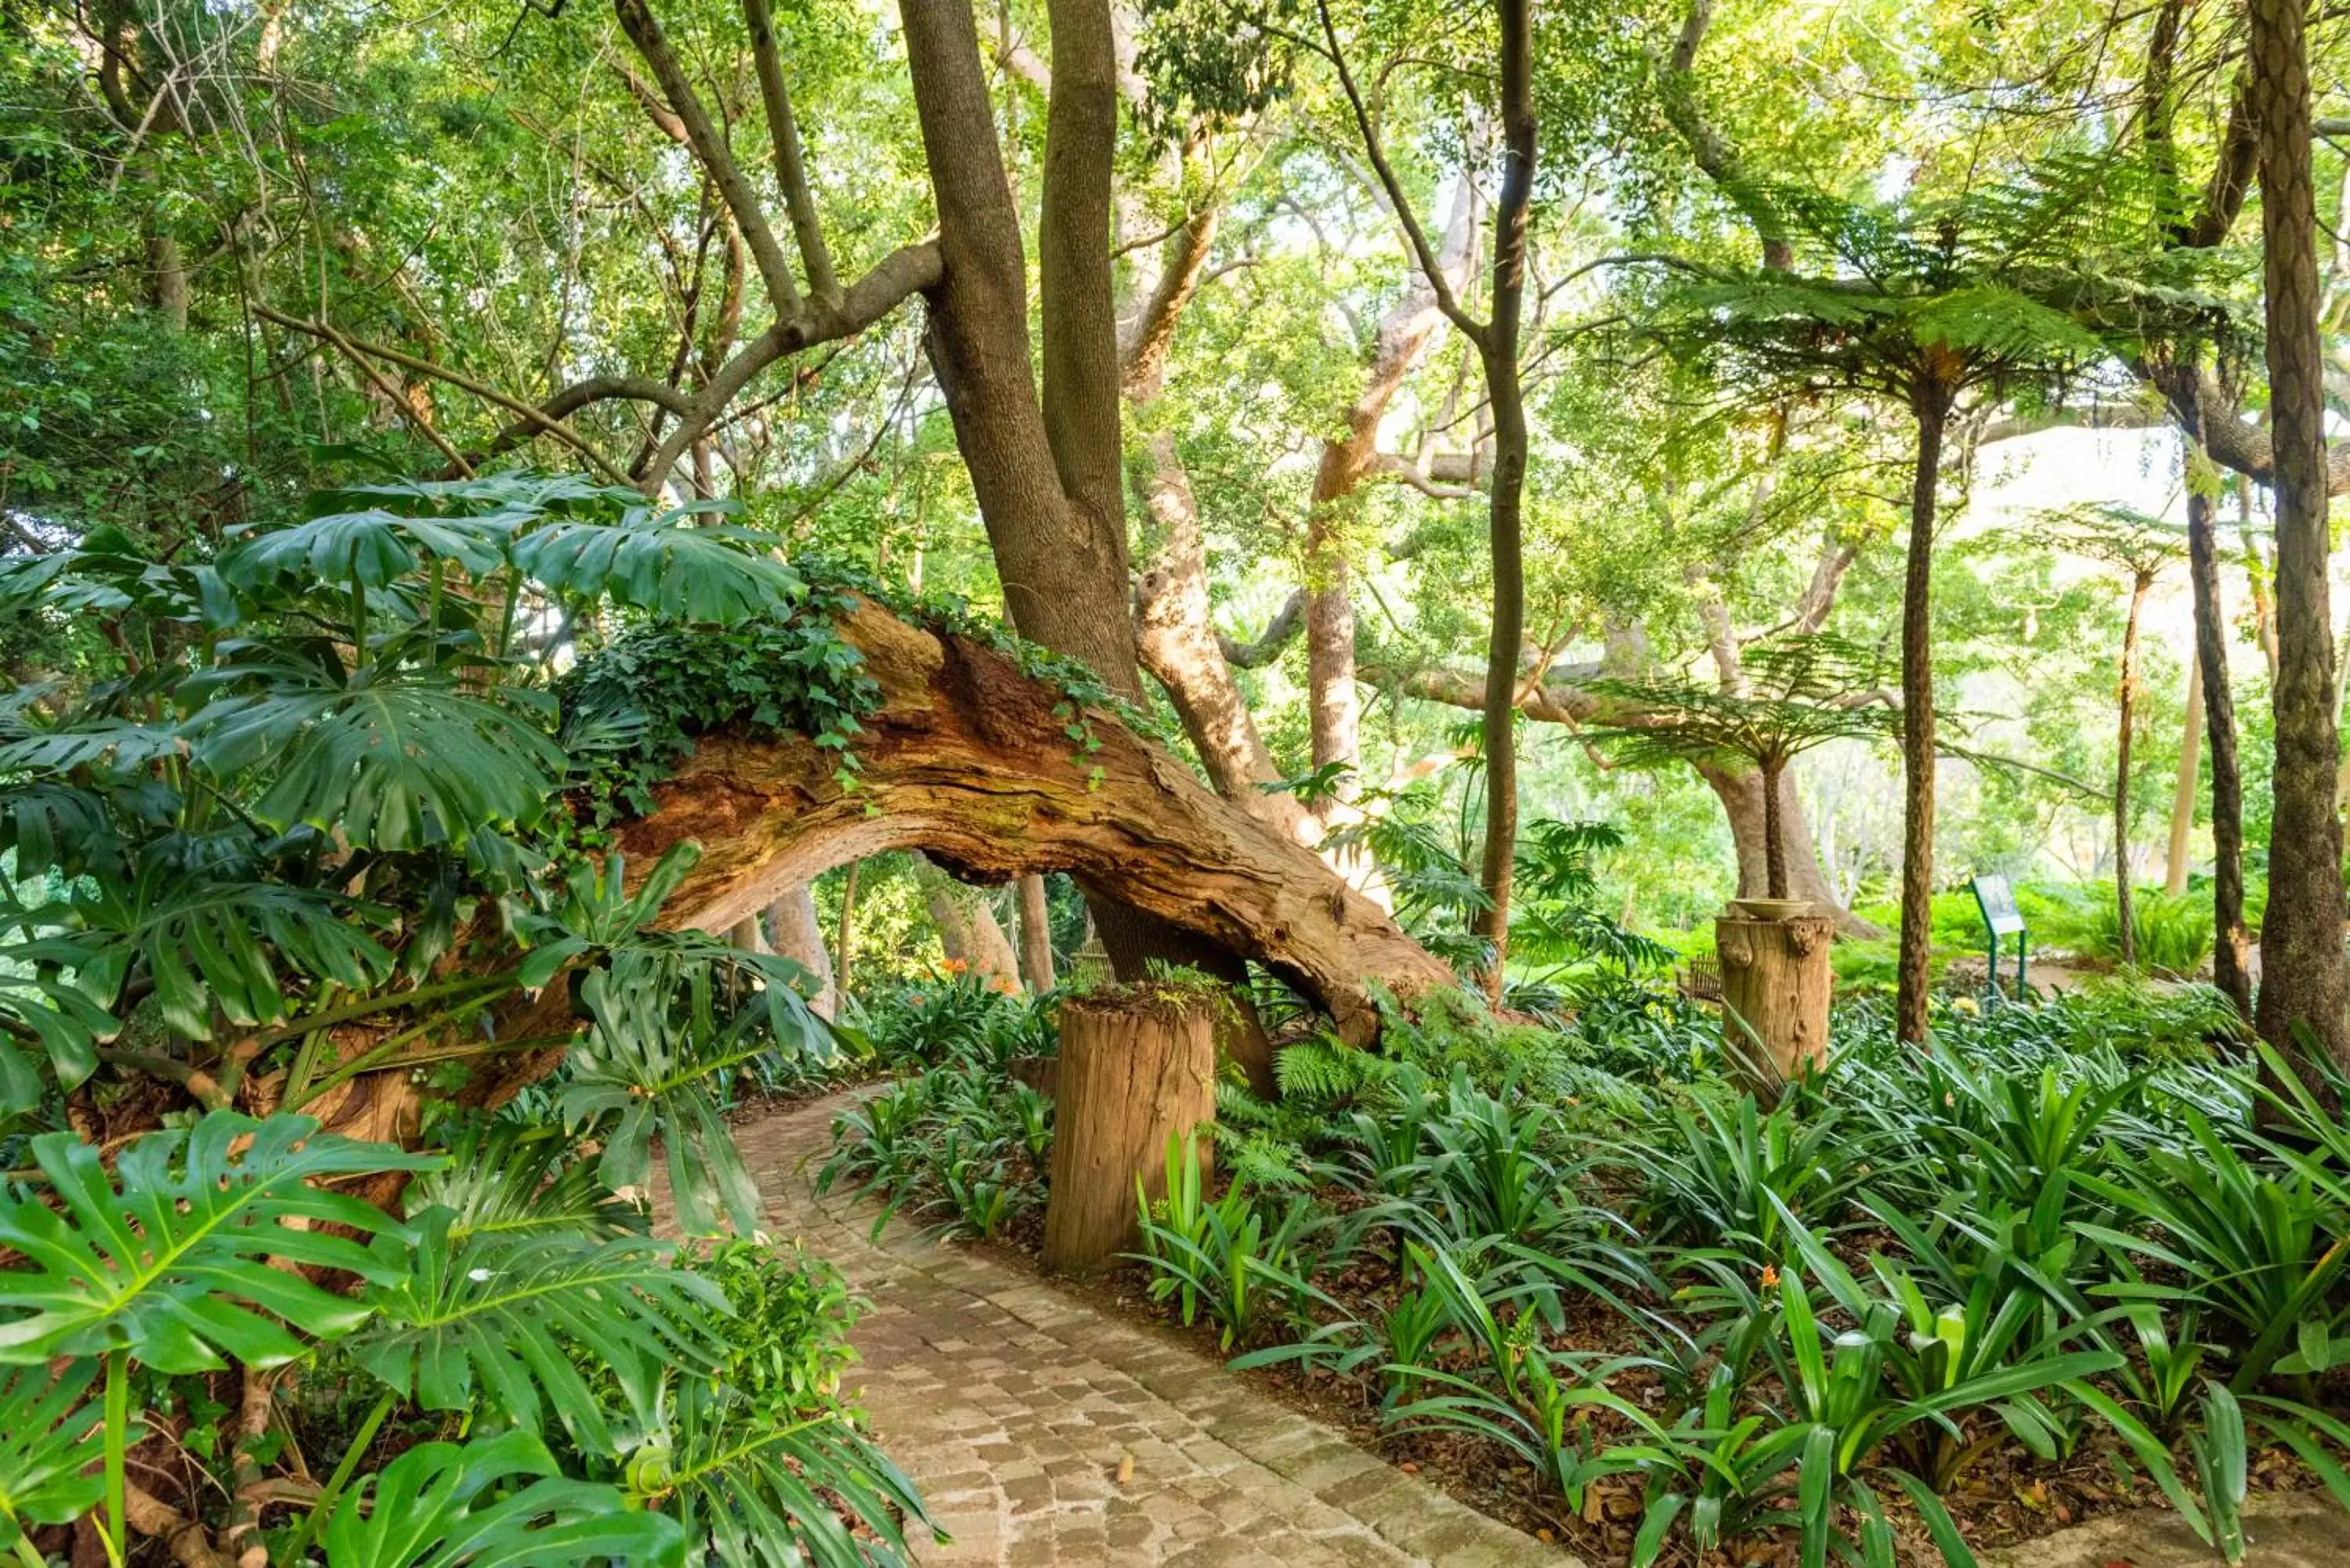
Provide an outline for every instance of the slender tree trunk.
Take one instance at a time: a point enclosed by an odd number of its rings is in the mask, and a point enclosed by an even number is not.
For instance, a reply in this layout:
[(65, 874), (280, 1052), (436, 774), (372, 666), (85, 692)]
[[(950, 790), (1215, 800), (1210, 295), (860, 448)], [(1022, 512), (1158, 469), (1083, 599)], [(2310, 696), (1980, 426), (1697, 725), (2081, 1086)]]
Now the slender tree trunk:
[(2194, 472), (2202, 460), (2200, 401), (2194, 401), (2181, 410), (2190, 471), (2187, 499), (2188, 540), (2198, 670), (2201, 680), (2202, 716), (2210, 755), (2212, 830), (2214, 847), (2214, 981), (2247, 1019), (2251, 1016), (2250, 943), (2243, 915), (2243, 849), (2241, 774), (2220, 588), (2216, 509), (2206, 477)]
[(2115, 843), (2119, 959), (2126, 965), (2135, 965), (2137, 954), (2129, 838), (2130, 766), (2137, 679), (2138, 648), (2143, 608), (2153, 584), (2150, 576), (2141, 573), (2134, 577), (2126, 621), (2117, 697), (2118, 716), (2117, 761), (2112, 800)]
[(1491, 316), (1480, 344), (1493, 423), (1494, 465), (1490, 510), (1490, 538), (1494, 584), (1483, 722), (1487, 795), (1481, 881), (1488, 904), (1479, 916), (1478, 931), (1492, 946), (1483, 984), (1489, 999), (1497, 1004), (1504, 991), (1517, 815), (1515, 719), (1523, 627), (1523, 504), (1529, 453), (1519, 354), (1529, 214), (1536, 153), (1531, 0), (1499, 0), (1501, 97), (1505, 156), (1496, 209)]
[(2251, 0), (2249, 57), (2254, 97), (2264, 108), (2259, 135), (2268, 367), (2275, 472), (2276, 595), (2279, 671), (2273, 700), (2276, 752), (2269, 897), (2262, 942), (2262, 978), (2255, 1020), (2262, 1035), (2291, 1058), (2299, 1054), (2294, 1028), (2303, 1026), (2336, 1063), (2350, 1063), (2350, 971), (2345, 971), (2341, 827), (2333, 799), (2339, 756), (2328, 576), (2327, 461), (2312, 156), (2312, 96), (2306, 59), (2304, 0)]
[(1783, 764), (1773, 764), (1762, 769), (1767, 897), (1773, 898), (1789, 898), (1789, 879), (1782, 808)]
[(847, 864), (844, 876), (840, 910), (837, 929), (833, 965), (834, 983), (837, 995), (845, 1002), (849, 996), (855, 914), (862, 861), (852, 860)]
[(1900, 1039), (1922, 1044), (1927, 1037), (1931, 935), (1936, 750), (1931, 630), (1931, 567), (1941, 450), (1952, 396), (1939, 374), (1921, 370), (1911, 400), (1917, 425), (1917, 452), (1905, 568), (1902, 628), (1904, 832), (1896, 1029)]
[(2176, 779), (2166, 862), (2165, 894), (2173, 899), (2184, 894), (2189, 874), (2189, 842), (2200, 770), (2199, 744), (2202, 726), (2201, 666), (2199, 657), (2190, 657), (2180, 747), (2180, 758)]
[(1045, 882), (1042, 874), (1031, 873), (1017, 878), (1015, 885), (1018, 901), (1021, 969), (1029, 991), (1037, 996), (1052, 990), (1056, 982)]

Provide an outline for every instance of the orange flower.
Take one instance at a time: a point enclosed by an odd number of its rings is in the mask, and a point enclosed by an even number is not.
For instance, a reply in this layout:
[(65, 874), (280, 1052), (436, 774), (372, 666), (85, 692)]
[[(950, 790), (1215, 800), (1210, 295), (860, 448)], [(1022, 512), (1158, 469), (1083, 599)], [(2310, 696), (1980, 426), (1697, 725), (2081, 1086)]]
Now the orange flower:
[(1780, 1282), (1780, 1277), (1774, 1266), (1766, 1263), (1762, 1272), (1761, 1282), (1764, 1289), (1776, 1288)]
[(1020, 981), (1008, 975), (997, 975), (993, 981), (993, 988), (1000, 993), (1008, 996), (1015, 996), (1020, 994), (1021, 989)]
[(942, 961), (941, 968), (943, 972), (950, 976), (958, 976), (965, 972), (970, 966), (966, 961), (957, 958), (947, 958)]

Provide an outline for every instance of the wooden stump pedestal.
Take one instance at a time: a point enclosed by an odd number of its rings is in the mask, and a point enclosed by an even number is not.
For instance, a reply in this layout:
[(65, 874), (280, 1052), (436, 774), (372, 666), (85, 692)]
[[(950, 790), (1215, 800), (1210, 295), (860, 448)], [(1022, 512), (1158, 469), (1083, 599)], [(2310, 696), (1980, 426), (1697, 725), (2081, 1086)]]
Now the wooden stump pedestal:
[[(1812, 915), (1773, 920), (1732, 916), (1719, 917), (1716, 925), (1725, 1044), (1733, 1059), (1751, 1062), (1757, 1078), (1788, 1080), (1824, 1063), (1827, 1048), (1829, 1007), (1834, 980), (1830, 961), (1835, 920)], [(1775, 1083), (1762, 1082), (1758, 1089), (1775, 1089)]]
[(1166, 1157), (1170, 1137), (1194, 1137), (1203, 1171), (1211, 1158), (1216, 1064), (1212, 1003), (1161, 992), (1110, 990), (1068, 998), (1059, 1010), (1060, 1055), (1055, 1078), (1055, 1124), (1042, 1260), (1046, 1268), (1076, 1272), (1095, 1269), (1140, 1243), (1134, 1188), (1138, 1175), (1154, 1202), (1167, 1191)]

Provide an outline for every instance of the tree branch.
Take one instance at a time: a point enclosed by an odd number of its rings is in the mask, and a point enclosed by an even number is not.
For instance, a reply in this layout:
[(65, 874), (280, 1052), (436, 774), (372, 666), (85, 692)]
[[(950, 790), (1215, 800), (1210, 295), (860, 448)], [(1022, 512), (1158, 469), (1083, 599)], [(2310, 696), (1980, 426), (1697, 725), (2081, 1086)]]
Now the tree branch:
[(1292, 591), (1256, 638), (1244, 643), (1219, 631), (1217, 639), (1226, 662), (1235, 668), (1254, 669), (1271, 663), (1302, 629), (1307, 596), (1303, 587)]
[(1385, 153), (1381, 140), (1339, 44), (1327, 0), (1315, 0), (1326, 46), (1375, 174), (1405, 234), (1416, 263), (1429, 285), (1439, 309), (1468, 337), (1482, 347), (1487, 327), (1464, 310), (1445, 275), (1445, 270)]
[(741, 230), (780, 316), (794, 313), (798, 302), (797, 286), (757, 195), (727, 149), (645, 0), (615, 0), (620, 25), (650, 69), (696, 158), (709, 174)]
[(797, 245), (806, 275), (809, 291), (819, 299), (830, 298), (838, 289), (806, 176), (797, 129), (777, 57), (769, 0), (743, 0), (759, 84), (768, 119), (779, 182), (784, 192)]

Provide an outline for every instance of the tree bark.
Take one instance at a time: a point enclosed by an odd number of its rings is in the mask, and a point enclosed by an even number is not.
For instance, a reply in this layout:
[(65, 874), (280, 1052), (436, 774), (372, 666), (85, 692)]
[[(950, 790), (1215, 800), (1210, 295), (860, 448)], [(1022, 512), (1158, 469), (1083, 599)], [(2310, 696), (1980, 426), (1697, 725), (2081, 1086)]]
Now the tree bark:
[(2258, 167), (2262, 194), (2267, 362), (2275, 472), (2276, 597), (2279, 671), (2273, 700), (2276, 748), (2269, 898), (2262, 941), (2262, 977), (2255, 1020), (2262, 1037), (2296, 1062), (2298, 1024), (2337, 1063), (2350, 1063), (2350, 971), (2345, 971), (2341, 826), (2334, 806), (2334, 774), (2340, 761), (2328, 587), (2327, 457), (2324, 434), (2324, 396), (2312, 162), (2312, 107), (2303, 0), (2251, 0), (2249, 53), (2254, 99), (2261, 106)]
[(1304, 844), (1318, 838), (1317, 827), (1293, 794), (1265, 789), (1282, 777), (1222, 656), (1211, 618), (1204, 541), (1194, 496), (1170, 433), (1159, 431), (1147, 442), (1152, 462), (1143, 483), (1146, 504), (1165, 535), (1161, 553), (1138, 580), (1134, 596), (1137, 646), (1143, 663), (1164, 688), (1211, 783), (1227, 799)]
[(834, 968), (822, 934), (810, 885), (803, 883), (770, 903), (766, 916), (772, 950), (800, 964), (810, 975), (809, 1000), (812, 1011), (828, 1020), (836, 1015), (838, 999), (834, 983)]
[(866, 717), (853, 749), (860, 765), (853, 790), (836, 781), (837, 755), (805, 740), (712, 733), (656, 791), (657, 812), (618, 829), (629, 866), (649, 868), (671, 845), (691, 838), (703, 855), (671, 901), (669, 923), (719, 930), (833, 867), (894, 848), (920, 848), (947, 870), (971, 880), (1000, 882), (1031, 871), (1067, 870), (1088, 892), (1173, 923), (1225, 950), (1257, 960), (1328, 1010), (1345, 1038), (1365, 1042), (1378, 1032), (1377, 990), (1405, 999), (1451, 982), (1451, 971), (1306, 849), (1215, 795), (1184, 765), (1099, 710), (1084, 714), (1099, 749), (1082, 753), (1067, 736), (1060, 689), (1024, 676), (1007, 655), (953, 635), (938, 635), (862, 602), (839, 623), (881, 691), (882, 706)]
[(1931, 366), (1920, 371), (1911, 395), (1917, 445), (1905, 568), (1901, 639), (1903, 709), (1904, 835), (1896, 1018), (1898, 1038), (1921, 1045), (1927, 1037), (1930, 961), (1937, 752), (1931, 659), (1931, 563), (1939, 487), (1939, 465), (1952, 394)]
[(1054, 989), (1057, 981), (1045, 883), (1042, 874), (1028, 873), (1016, 879), (1020, 943), (1020, 965), (1024, 980), (1032, 994), (1040, 996)]
[(853, 859), (848, 862), (844, 875), (840, 911), (837, 928), (833, 970), (835, 989), (837, 996), (845, 1002), (850, 995), (851, 963), (853, 955), (854, 919), (862, 862)]
[(916, 878), (949, 961), (999, 988), (1017, 988), (1019, 982), (1018, 958), (991, 909), (976, 891), (959, 883), (927, 857), (919, 854), (915, 857)]
[(2139, 639), (2144, 605), (2152, 587), (2152, 576), (2142, 574), (2134, 576), (2126, 620), (2117, 696), (2118, 725), (2116, 769), (2112, 801), (2115, 844), (2119, 960), (2126, 965), (2135, 965), (2137, 957), (2133, 892), (2130, 871), (2129, 812), (2130, 796), (2129, 777), (2137, 690)]
[(2243, 915), (2243, 851), (2241, 774), (2220, 588), (2216, 509), (2206, 476), (2192, 472), (2199, 460), (2202, 421), (2199, 400), (2180, 413), (2190, 469), (2186, 504), (2196, 663), (2201, 684), (2202, 716), (2210, 755), (2212, 830), (2214, 846), (2214, 981), (2248, 1020), (2251, 1014), (2249, 937)]
[(1828, 1015), (1834, 979), (1830, 960), (1835, 923), (1823, 916), (1781, 920), (1758, 920), (1724, 917), (1716, 920), (1717, 948), (1722, 988), (1724, 1043), (1732, 1061), (1743, 1062), (1759, 1092), (1768, 1094), (1825, 1064), (1828, 1040)]
[(1151, 1202), (1165, 1198), (1170, 1179), (1168, 1150), (1191, 1142), (1204, 1177), (1211, 1156), (1215, 1069), (1213, 1009), (1191, 998), (1139, 992), (1110, 992), (1074, 997), (1061, 1008), (1054, 1145), (1041, 1261), (1047, 1269), (1076, 1272), (1097, 1269), (1139, 1243), (1137, 1186)]
[(1489, 528), (1494, 587), (1484, 706), (1483, 740), (1487, 797), (1481, 883), (1486, 899), (1475, 927), (1492, 949), (1483, 981), (1489, 1000), (1498, 1005), (1504, 992), (1518, 806), (1514, 725), (1524, 618), (1523, 509), (1529, 451), (1519, 353), (1531, 199), (1536, 154), (1531, 0), (1497, 0), (1503, 164), (1496, 208), (1491, 317), (1479, 341), (1492, 421), (1494, 461)]
[(2189, 844), (2200, 769), (2199, 743), (2202, 727), (2201, 664), (2199, 657), (2190, 657), (2180, 745), (2180, 758), (2176, 778), (2166, 861), (2165, 895), (2174, 899), (2184, 894), (2189, 874)]
[(1785, 782), (1783, 766), (1762, 769), (1762, 792), (1763, 802), (1766, 896), (1774, 899), (1790, 898), (1782, 809)]
[[(1791, 772), (1781, 774), (1779, 809), (1783, 851), (1786, 857), (1788, 896), (1810, 900), (1831, 914), (1842, 933), (1868, 940), (1884, 938), (1885, 930), (1843, 909), (1823, 867)], [(1760, 773), (1700, 765), (1695, 770), (1717, 796), (1731, 828), (1739, 866), (1739, 897), (1769, 897), (1764, 800)]]
[[(1378, 468), (1379, 428), (1394, 398), (1445, 321), (1432, 284), (1414, 267), (1414, 284), (1381, 319), (1361, 384), (1337, 433), (1325, 441), (1313, 486), (1306, 523), (1305, 566), (1310, 729), (1314, 766), (1341, 765), (1351, 771), (1339, 788), (1340, 799), (1355, 798), (1360, 764), (1359, 707), (1347, 534), (1363, 479)], [(1463, 176), (1456, 184), (1439, 260), (1444, 280), (1457, 286), (1474, 250), (1476, 207), (1474, 183)]]

